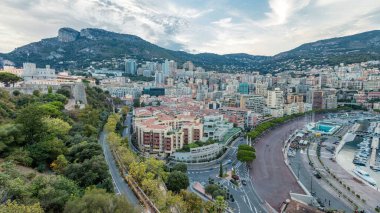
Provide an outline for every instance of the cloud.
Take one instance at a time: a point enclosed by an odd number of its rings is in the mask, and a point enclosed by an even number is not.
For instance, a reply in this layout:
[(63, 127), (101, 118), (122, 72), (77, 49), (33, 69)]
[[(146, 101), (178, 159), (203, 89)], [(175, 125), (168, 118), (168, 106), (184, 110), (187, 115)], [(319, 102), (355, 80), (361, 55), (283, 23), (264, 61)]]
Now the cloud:
[(269, 0), (269, 6), (271, 10), (270, 12), (266, 13), (267, 19), (265, 19), (262, 23), (267, 26), (278, 25), (286, 24), (291, 16), (298, 11), (309, 5), (310, 1), (311, 0)]
[(8, 52), (19, 46), (45, 38), (57, 36), (57, 30), (65, 26), (77, 29), (92, 27), (123, 33), (133, 34), (158, 45), (175, 50), (188, 50), (192, 52), (212, 52), (222, 54), (226, 53), (243, 52), (254, 54), (272, 55), (298, 46), (304, 43), (327, 38), (347, 35), (380, 28), (380, 1), (364, 0), (263, 0), (234, 0), (233, 2), (226, 0), (166, 0), (75, 0), (1, 0), (0, 5), (0, 52)]
[(212, 22), (212, 24), (214, 24), (218, 26), (219, 27), (226, 27), (231, 26), (230, 23), (231, 25), (232, 18), (230, 17), (226, 18), (223, 18), (219, 20)]

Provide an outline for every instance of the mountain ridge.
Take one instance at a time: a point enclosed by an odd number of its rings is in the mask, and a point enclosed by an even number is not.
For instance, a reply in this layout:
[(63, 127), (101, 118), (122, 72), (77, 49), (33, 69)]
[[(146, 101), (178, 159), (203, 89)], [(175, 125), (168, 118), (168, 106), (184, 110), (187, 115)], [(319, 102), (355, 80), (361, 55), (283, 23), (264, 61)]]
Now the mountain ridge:
[(291, 50), (280, 53), (273, 56), (268, 56), (252, 55), (245, 53), (235, 53), (222, 55), (213, 53), (201, 53), (193, 54), (182, 51), (169, 50), (149, 42), (135, 35), (118, 33), (96, 28), (86, 28), (79, 31), (65, 27), (58, 30), (58, 36), (50, 38), (46, 38), (17, 48), (9, 53), (1, 53), (0, 58), (14, 62), (16, 66), (21, 66), (22, 62), (28, 61), (36, 63), (41, 66), (48, 64), (57, 69), (84, 68), (90, 66), (92, 61), (102, 61), (103, 59), (122, 58), (126, 56), (140, 60), (165, 59), (172, 59), (181, 63), (191, 60), (196, 66), (201, 66), (208, 70), (225, 71), (260, 71), (264, 73), (282, 71), (291, 69), (302, 70), (315, 65), (336, 65), (340, 63), (361, 62), (367, 60), (380, 60), (380, 30), (375, 30), (348, 36), (331, 38), (303, 44)]

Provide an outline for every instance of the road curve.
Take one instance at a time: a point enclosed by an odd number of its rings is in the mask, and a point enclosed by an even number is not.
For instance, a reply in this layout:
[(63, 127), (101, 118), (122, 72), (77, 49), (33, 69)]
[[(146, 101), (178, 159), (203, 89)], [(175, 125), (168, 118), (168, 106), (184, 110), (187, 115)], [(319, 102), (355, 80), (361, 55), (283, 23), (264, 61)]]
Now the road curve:
[(274, 129), (269, 131), (267, 134), (258, 139), (255, 145), (256, 153), (256, 160), (251, 165), (250, 176), (251, 176), (254, 187), (261, 198), (269, 203), (274, 209), (279, 210), (282, 204), (285, 200), (290, 198), (289, 192), (304, 194), (303, 190), (298, 184), (296, 179), (284, 162), (284, 158), (282, 150), (284, 139), (288, 137), (292, 131), (296, 129), (305, 123), (304, 117), (302, 117), (297, 119), (293, 120)]
[(109, 169), (110, 174), (112, 178), (113, 183), (115, 187), (115, 193), (117, 194), (121, 194), (127, 197), (127, 198), (132, 205), (137, 206), (139, 205), (139, 202), (137, 198), (129, 186), (124, 180), (120, 173), (112, 154), (108, 144), (106, 141), (106, 132), (102, 131), (99, 138), (99, 142), (101, 145), (105, 159)]

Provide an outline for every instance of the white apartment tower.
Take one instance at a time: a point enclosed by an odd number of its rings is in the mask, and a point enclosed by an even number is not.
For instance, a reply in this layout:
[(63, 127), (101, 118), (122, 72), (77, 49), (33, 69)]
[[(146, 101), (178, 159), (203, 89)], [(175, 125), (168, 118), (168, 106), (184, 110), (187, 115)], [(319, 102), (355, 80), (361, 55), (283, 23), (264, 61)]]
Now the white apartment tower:
[(268, 108), (275, 109), (279, 109), (283, 108), (284, 100), (283, 91), (278, 88), (273, 89), (275, 90), (269, 91), (268, 90), (267, 104)]

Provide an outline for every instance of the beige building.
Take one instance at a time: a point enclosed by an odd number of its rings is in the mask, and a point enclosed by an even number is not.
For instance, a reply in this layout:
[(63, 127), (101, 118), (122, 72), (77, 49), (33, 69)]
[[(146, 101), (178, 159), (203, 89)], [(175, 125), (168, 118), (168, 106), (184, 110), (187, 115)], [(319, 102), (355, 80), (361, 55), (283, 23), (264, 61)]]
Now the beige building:
[(278, 109), (283, 108), (284, 100), (284, 98), (283, 91), (278, 88), (273, 89), (275, 90), (269, 91), (268, 92), (267, 103), (267, 107), (273, 109)]
[(182, 148), (184, 145), (193, 143), (193, 142), (202, 140), (203, 132), (203, 125), (199, 119), (193, 116), (185, 115), (170, 116), (165, 114), (156, 114), (154, 115), (147, 111), (141, 111), (135, 114), (134, 128), (136, 133), (138, 143), (140, 150), (150, 154), (169, 155), (177, 150)]

